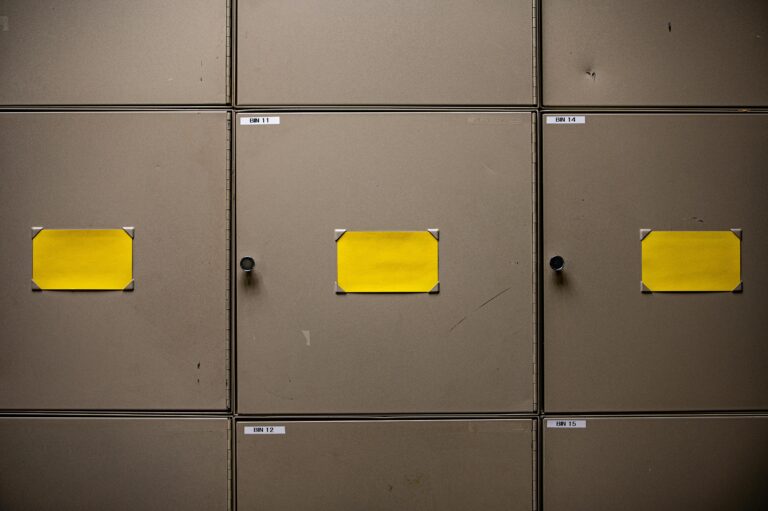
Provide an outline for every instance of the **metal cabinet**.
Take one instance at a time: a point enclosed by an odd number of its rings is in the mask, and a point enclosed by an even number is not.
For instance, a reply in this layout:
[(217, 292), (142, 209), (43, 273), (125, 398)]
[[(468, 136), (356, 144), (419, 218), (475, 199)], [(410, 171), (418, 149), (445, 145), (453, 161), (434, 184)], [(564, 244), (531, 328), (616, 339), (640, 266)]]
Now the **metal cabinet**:
[(0, 508), (5, 509), (66, 510), (157, 510), (178, 509), (208, 511), (229, 509), (229, 419), (112, 418), (16, 418), (0, 418)]
[[(241, 413), (513, 412), (531, 412), (535, 406), (535, 326), (534, 133), (531, 113), (394, 113), (238, 114), (236, 130), (236, 166), (237, 260), (251, 271), (236, 270), (238, 348), (238, 408)], [(339, 286), (341, 242), (353, 241), (354, 231), (416, 233), (436, 251), (428, 283), (414, 292), (343, 292), (346, 282)]]
[(554, 106), (768, 106), (768, 3), (761, 0), (733, 2), (726, 0), (681, 0), (675, 1), (653, 0), (617, 2), (608, 0), (542, 0), (542, 48), (543, 104)]
[[(764, 342), (768, 328), (768, 273), (763, 263), (768, 255), (768, 219), (763, 213), (768, 184), (765, 162), (768, 158), (768, 115), (742, 114), (545, 114), (543, 121), (543, 286), (544, 298), (543, 325), (545, 409), (549, 412), (755, 410), (768, 409), (768, 345)], [(695, 286), (678, 288), (644, 282), (648, 241), (658, 237), (656, 230), (700, 237), (719, 232), (736, 251), (727, 267), (715, 266), (692, 276), (698, 282), (712, 269), (717, 277), (737, 272), (720, 292), (702, 292)], [(689, 275), (699, 264), (714, 262), (700, 246), (690, 245), (694, 249), (677, 260), (669, 275)], [(547, 266), (556, 255), (564, 259), (565, 269), (556, 272)]]
[(175, 0), (160, 2), (149, 0), (70, 0), (65, 3), (53, 0), (6, 0), (0, 7), (0, 60), (4, 64), (0, 77), (0, 105), (91, 105), (124, 104), (137, 105), (224, 104), (229, 101), (228, 0)]
[(237, 5), (237, 104), (242, 105), (426, 105), (532, 105), (536, 103), (535, 84), (535, 2), (528, 0), (461, 0), (449, 2), (438, 0), (399, 0), (384, 2), (362, 2), (354, 0), (328, 0), (321, 2), (309, 0), (238, 0)]
[[(0, 247), (0, 309), (4, 310), (0, 348), (0, 409), (55, 410), (224, 410), (228, 400), (228, 288), (228, 116), (227, 112), (94, 112), (0, 113), (0, 166), (4, 170), (0, 191), (0, 223), (5, 237)], [(81, 238), (106, 232), (116, 233), (126, 254), (91, 247), (79, 253), (83, 240), (67, 239), (46, 248), (47, 267), (56, 279), (65, 274), (84, 279), (124, 266), (127, 274), (116, 286), (81, 288), (76, 284), (41, 278), (39, 242), (48, 235), (65, 234)]]
[(268, 509), (279, 510), (327, 510), (352, 509), (381, 510), (419, 510), (433, 508), (447, 511), (473, 509), (519, 511), (534, 509), (535, 479), (536, 421), (522, 420), (439, 420), (283, 422), (238, 421), (236, 425), (237, 459), (237, 508), (243, 510)]
[(577, 511), (600, 509), (625, 509), (629, 511), (699, 509), (761, 509), (768, 499), (768, 487), (764, 484), (768, 471), (768, 417), (698, 417), (568, 418), (547, 418), (543, 427), (543, 506), (547, 509), (567, 509)]

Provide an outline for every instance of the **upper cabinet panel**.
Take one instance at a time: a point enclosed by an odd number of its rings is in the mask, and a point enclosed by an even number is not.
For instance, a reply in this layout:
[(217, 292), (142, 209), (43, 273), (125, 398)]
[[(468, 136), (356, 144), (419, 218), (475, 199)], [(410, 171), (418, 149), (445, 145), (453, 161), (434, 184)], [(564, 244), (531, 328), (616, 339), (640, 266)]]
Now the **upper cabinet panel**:
[(535, 105), (534, 69), (535, 9), (532, 0), (402, 0), (380, 1), (341, 0), (240, 0), (237, 5), (237, 103), (243, 105)]
[(608, 0), (542, 0), (542, 33), (543, 103), (553, 106), (768, 106), (768, 3), (763, 0), (747, 0), (736, 2), (725, 0), (652, 0), (619, 2)]
[(227, 27), (227, 0), (170, 0), (159, 2), (152, 0), (71, 0), (66, 2), (53, 0), (7, 0), (0, 5), (0, 105), (12, 106), (35, 105), (133, 105), (224, 104), (228, 102)]

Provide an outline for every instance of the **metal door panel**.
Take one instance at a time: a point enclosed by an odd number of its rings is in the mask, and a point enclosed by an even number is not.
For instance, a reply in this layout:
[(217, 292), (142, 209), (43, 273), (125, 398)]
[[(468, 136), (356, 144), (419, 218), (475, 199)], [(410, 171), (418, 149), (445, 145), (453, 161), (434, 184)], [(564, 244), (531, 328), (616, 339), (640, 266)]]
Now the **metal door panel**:
[[(223, 112), (81, 112), (77, 113), (0, 113), (0, 164), (4, 174), (0, 189), (0, 220), (5, 238), (0, 247), (0, 308), (3, 318), (0, 337), (0, 409), (148, 409), (187, 410), (226, 409), (228, 398), (228, 211), (227, 114)], [(32, 227), (70, 229), (118, 229), (133, 226), (133, 291), (34, 291), (32, 285)]]
[(124, 104), (137, 105), (224, 104), (229, 101), (228, 22), (229, 9), (226, 0), (178, 0), (159, 2), (151, 0), (69, 0), (64, 3), (53, 0), (6, 0), (0, 8), (0, 60), (4, 64), (0, 77), (0, 105), (91, 105)]
[(618, 2), (607, 0), (542, 0), (542, 48), (543, 104), (554, 106), (768, 106), (768, 4), (761, 0), (730, 1), (724, 0), (651, 0)]
[[(235, 280), (238, 294), (238, 396), (240, 413), (345, 413), (388, 412), (531, 411), (534, 407), (534, 308), (533, 141), (531, 113), (353, 113), (349, 114), (280, 114), (280, 125), (237, 124), (237, 258), (254, 257), (257, 266), (249, 275), (238, 270)], [(439, 229), (439, 293), (335, 294), (336, 266), (335, 229), (387, 231), (431, 229)], [(240, 114), (240, 120), (257, 114)]]
[(765, 479), (768, 474), (768, 417), (635, 417), (631, 418), (586, 418), (583, 428), (551, 428), (543, 422), (543, 506), (547, 509), (567, 509), (577, 511), (600, 509), (624, 509), (628, 511), (700, 509), (761, 509), (768, 498)]
[[(768, 157), (768, 115), (591, 114), (584, 117), (584, 124), (547, 124), (548, 113), (543, 123), (544, 341), (545, 408), (549, 411), (755, 410), (768, 408), (768, 377), (764, 371), (768, 358), (766, 304), (768, 300), (768, 274), (762, 261), (768, 256), (768, 219), (764, 213), (768, 179), (764, 163)], [(742, 229), (741, 256), (742, 293), (641, 293), (641, 228), (677, 231)], [(559, 274), (546, 267), (546, 261), (556, 254), (565, 258), (565, 269)]]
[[(424, 509), (459, 510), (474, 509), (515, 511), (532, 510), (534, 506), (536, 428), (534, 420), (444, 420), (283, 422), (237, 421), (237, 509), (310, 510), (364, 509), (369, 510), (420, 510)], [(262, 426), (283, 434), (244, 434)]]
[(530, 0), (400, 0), (388, 1), (328, 0), (321, 2), (310, 0), (239, 0), (237, 6), (237, 104), (242, 105), (490, 105), (532, 105), (536, 103), (534, 70), (535, 62), (535, 3)]
[(67, 510), (157, 510), (178, 509), (207, 511), (228, 509), (229, 423), (227, 419), (111, 418), (6, 418), (0, 420), (0, 508), (5, 509)]

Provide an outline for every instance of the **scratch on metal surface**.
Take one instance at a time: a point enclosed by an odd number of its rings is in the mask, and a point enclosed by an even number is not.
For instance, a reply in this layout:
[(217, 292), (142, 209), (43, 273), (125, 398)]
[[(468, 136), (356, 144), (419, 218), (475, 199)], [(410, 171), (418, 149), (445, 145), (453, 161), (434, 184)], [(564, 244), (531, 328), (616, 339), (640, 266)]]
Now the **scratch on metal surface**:
[(512, 288), (511, 286), (506, 288), (489, 299), (487, 300), (474, 311), (478, 311), (511, 289)]

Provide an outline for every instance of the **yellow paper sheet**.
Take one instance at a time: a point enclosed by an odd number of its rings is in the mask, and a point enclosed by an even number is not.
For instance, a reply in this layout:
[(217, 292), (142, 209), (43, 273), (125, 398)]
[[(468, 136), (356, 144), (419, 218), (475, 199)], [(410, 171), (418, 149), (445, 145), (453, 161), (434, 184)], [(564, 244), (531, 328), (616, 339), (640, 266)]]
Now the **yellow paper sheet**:
[(429, 231), (347, 231), (337, 241), (337, 284), (344, 292), (355, 293), (431, 292), (438, 283), (438, 241)]
[(651, 292), (718, 291), (734, 291), (741, 283), (740, 253), (741, 239), (731, 231), (651, 231), (642, 241), (642, 282)]
[(133, 281), (132, 266), (133, 238), (123, 229), (74, 230), (64, 229), (43, 229), (32, 238), (33, 272), (32, 280), (41, 290), (122, 290)]

